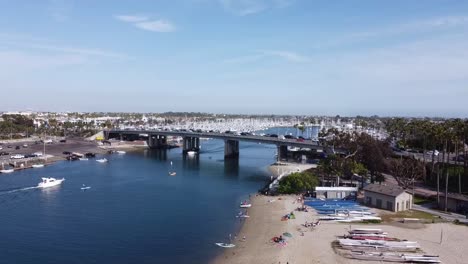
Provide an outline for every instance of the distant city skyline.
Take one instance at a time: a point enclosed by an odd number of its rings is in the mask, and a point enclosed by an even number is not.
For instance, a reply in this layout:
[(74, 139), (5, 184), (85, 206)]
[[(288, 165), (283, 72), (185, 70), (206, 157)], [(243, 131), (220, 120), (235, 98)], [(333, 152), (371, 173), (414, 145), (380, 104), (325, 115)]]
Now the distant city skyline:
[(31, 110), (41, 111), (126, 112), (194, 112), (254, 114), (419, 116), (468, 117), (468, 2), (456, 1), (342, 1), (338, 2), (297, 0), (230, 0), (118, 1), (28, 0), (12, 1), (0, 0), (0, 91), (2, 95), (0, 111)]

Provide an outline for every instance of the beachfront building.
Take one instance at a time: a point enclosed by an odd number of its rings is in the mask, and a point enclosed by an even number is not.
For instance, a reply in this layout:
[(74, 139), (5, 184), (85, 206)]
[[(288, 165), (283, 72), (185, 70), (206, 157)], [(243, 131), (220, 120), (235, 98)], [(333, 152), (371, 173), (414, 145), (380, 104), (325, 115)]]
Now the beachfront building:
[[(462, 213), (463, 214), (468, 215), (468, 197), (467, 195), (451, 193), (448, 193), (447, 198), (447, 210), (458, 213)], [(445, 209), (445, 204), (446, 200), (445, 197), (445, 193), (441, 193), (440, 195), (439, 204), (439, 209)]]
[(396, 185), (391, 185), (369, 184), (364, 189), (364, 201), (366, 205), (395, 212), (408, 210), (412, 208), (412, 204), (413, 200), (412, 194), (400, 187)]
[(315, 197), (317, 198), (332, 199), (356, 198), (356, 196), (358, 189), (357, 187), (321, 187), (317, 186), (315, 189)]

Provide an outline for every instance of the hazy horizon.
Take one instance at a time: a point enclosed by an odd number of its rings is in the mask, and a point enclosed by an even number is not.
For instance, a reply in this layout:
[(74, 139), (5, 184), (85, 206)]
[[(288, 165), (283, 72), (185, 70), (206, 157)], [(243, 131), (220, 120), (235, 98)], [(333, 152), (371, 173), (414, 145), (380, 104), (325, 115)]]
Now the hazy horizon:
[(399, 1), (383, 2), (369, 1), (331, 3), (326, 1), (286, 0), (238, 0), (112, 1), (75, 1), (71, 0), (15, 1), (0, 0), (0, 91), (4, 94), (1, 108), (5, 111), (32, 110), (95, 112), (202, 112), (216, 113), (308, 115), (438, 117), (468, 117), (468, 49), (468, 2), (452, 1)]

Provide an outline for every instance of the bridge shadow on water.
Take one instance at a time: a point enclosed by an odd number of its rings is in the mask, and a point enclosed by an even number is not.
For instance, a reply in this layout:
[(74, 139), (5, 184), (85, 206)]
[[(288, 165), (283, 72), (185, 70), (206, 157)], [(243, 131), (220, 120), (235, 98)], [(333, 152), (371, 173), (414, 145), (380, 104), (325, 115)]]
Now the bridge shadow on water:
[(167, 159), (167, 150), (165, 149), (146, 149), (144, 153), (145, 157), (153, 159), (162, 161), (166, 161)]

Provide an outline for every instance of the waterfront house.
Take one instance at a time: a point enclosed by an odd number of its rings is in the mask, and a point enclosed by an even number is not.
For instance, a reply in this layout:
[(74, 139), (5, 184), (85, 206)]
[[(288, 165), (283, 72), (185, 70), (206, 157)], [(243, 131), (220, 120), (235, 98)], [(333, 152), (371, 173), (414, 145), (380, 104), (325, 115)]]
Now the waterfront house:
[(391, 185), (369, 184), (364, 189), (364, 201), (366, 205), (395, 212), (408, 210), (412, 208), (413, 197), (411, 193), (396, 185)]

